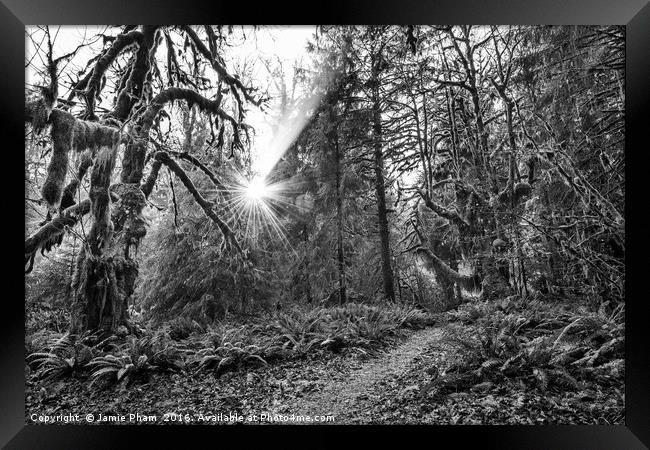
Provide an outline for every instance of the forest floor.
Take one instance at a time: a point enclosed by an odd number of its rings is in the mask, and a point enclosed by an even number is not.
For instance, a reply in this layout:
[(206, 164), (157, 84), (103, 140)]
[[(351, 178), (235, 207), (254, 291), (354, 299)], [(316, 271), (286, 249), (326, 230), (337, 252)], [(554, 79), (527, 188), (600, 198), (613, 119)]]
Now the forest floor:
[(445, 323), (412, 333), (406, 341), (378, 357), (362, 360), (348, 360), (335, 371), (321, 373), (318, 379), (302, 381), (280, 401), (268, 410), (271, 414), (288, 415), (292, 414), (305, 416), (330, 415), (334, 417), (333, 423), (344, 424), (462, 424), (536, 424), (559, 423), (622, 423), (622, 397), (613, 391), (603, 392), (592, 388), (581, 392), (537, 392), (508, 385), (498, 386), (484, 385), (477, 389), (454, 392), (443, 398), (437, 398), (432, 391), (427, 392), (427, 388), (440, 371), (452, 364), (457, 350), (443, 338), (451, 328), (465, 332), (463, 324)]
[[(26, 417), (28, 423), (34, 423), (34, 415), (79, 414), (83, 417), (92, 412), (95, 422), (116, 416), (133, 414), (156, 417), (155, 423), (226, 423), (236, 421), (259, 423), (302, 423), (311, 420), (339, 424), (354, 423), (473, 424), (621, 424), (624, 420), (624, 399), (621, 384), (582, 383), (579, 389), (533, 388), (518, 379), (501, 383), (485, 382), (449, 389), (442, 395), (430, 386), (459, 360), (458, 346), (449, 336), (454, 334), (473, 335), (479, 332), (476, 324), (443, 319), (431, 326), (418, 330), (403, 330), (382, 349), (371, 352), (353, 347), (339, 353), (320, 351), (265, 365), (246, 367), (217, 376), (209, 372), (152, 373), (146, 383), (135, 383), (127, 387), (90, 388), (86, 379), (73, 377), (47, 383), (27, 376)], [(134, 423), (132, 418), (122, 423)]]
[(335, 423), (340, 423), (356, 421), (367, 423), (374, 421), (376, 409), (373, 404), (385, 403), (382, 394), (387, 383), (404, 376), (415, 360), (421, 357), (425, 349), (436, 345), (440, 340), (442, 332), (441, 327), (431, 327), (423, 330), (415, 331), (405, 342), (375, 358), (357, 364), (351, 363), (343, 373), (339, 372), (326, 373), (317, 382), (319, 386), (307, 395), (293, 397), (287, 404), (278, 404), (270, 413), (283, 415), (292, 414), (307, 416), (328, 415), (333, 417)]

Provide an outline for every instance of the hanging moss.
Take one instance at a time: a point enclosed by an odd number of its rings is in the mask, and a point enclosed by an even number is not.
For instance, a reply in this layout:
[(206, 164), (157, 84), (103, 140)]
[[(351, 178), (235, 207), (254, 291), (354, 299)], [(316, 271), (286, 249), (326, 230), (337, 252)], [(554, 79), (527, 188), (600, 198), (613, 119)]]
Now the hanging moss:
[(41, 97), (26, 104), (26, 111), (32, 118), (32, 126), (35, 134), (39, 134), (46, 127), (54, 105), (48, 103), (43, 97)]
[(118, 138), (118, 134), (116, 129), (96, 123), (91, 123), (89, 127), (89, 133), (92, 133), (91, 145), (98, 147), (109, 146), (113, 146)]
[(481, 290), (481, 282), (478, 276), (465, 276), (460, 274), (452, 269), (439, 258), (427, 249), (423, 248), (416, 249), (416, 253), (425, 268), (430, 271), (434, 271), (445, 279), (456, 283), (463, 288), (469, 291), (477, 292)]
[(79, 120), (75, 122), (73, 129), (73, 147), (77, 152), (82, 151), (88, 147), (89, 140), (88, 131), (88, 127), (87, 122)]
[(114, 145), (107, 147), (101, 147), (96, 156), (91, 177), (91, 183), (89, 195), (91, 202), (91, 211), (94, 220), (88, 238), (91, 252), (95, 255), (100, 255), (105, 247), (109, 243), (112, 236), (113, 228), (113, 224), (110, 215), (110, 196), (109, 189), (111, 177), (115, 164), (117, 152), (117, 144), (115, 141)]
[(62, 195), (61, 206), (61, 211), (75, 204), (75, 200), (76, 192), (80, 182), (85, 175), (88, 169), (92, 164), (92, 157), (90, 151), (86, 151), (81, 154), (79, 163), (77, 169), (76, 177), (71, 180), (65, 188)]
[(124, 250), (124, 256), (128, 258), (132, 255), (128, 254), (133, 247), (136, 253), (141, 240), (146, 234), (146, 221), (142, 215), (142, 211), (146, 204), (145, 194), (137, 183), (131, 184), (125, 184), (121, 183), (114, 186), (114, 192), (119, 198), (119, 203), (116, 209), (117, 213), (112, 217), (115, 224), (116, 230), (120, 232), (121, 246)]
[(51, 160), (48, 166), (46, 179), (41, 191), (43, 198), (47, 203), (51, 210), (55, 210), (59, 208), (62, 195), (63, 186), (67, 172), (69, 156), (68, 152), (71, 146), (72, 131), (75, 119), (70, 115), (56, 115), (52, 114), (53, 117), (51, 134), (53, 143)]
[[(69, 164), (69, 152), (73, 149), (79, 153), (89, 149), (93, 152), (102, 147), (114, 148), (119, 140), (119, 133), (117, 129), (97, 123), (78, 120), (67, 112), (59, 110), (53, 110), (49, 113), (49, 120), (52, 124), (51, 132), (52, 142), (52, 156), (48, 166), (46, 179), (41, 190), (42, 195), (52, 213), (56, 213), (60, 207), (63, 195), (63, 188)], [(33, 107), (33, 115), (40, 126), (45, 105), (44, 100), (40, 105)], [(78, 179), (82, 178), (88, 165), (78, 171)], [(77, 186), (73, 180), (69, 190), (74, 190)], [(66, 198), (66, 206), (71, 205), (70, 198)], [(67, 192), (65, 197), (70, 197), (71, 192)]]
[(134, 291), (134, 287), (138, 272), (137, 264), (133, 261), (118, 257), (95, 256), (81, 253), (77, 263), (77, 269), (73, 283), (75, 291), (75, 299), (72, 306), (73, 310), (71, 328), (72, 332), (76, 333), (87, 330), (102, 330), (108, 335), (113, 333), (121, 326), (128, 326), (127, 317), (128, 302)]
[(113, 142), (117, 139), (118, 132), (115, 128), (94, 122), (80, 120), (76, 120), (73, 129), (73, 147), (75, 151), (80, 152), (84, 151), (88, 149), (95, 150), (104, 146), (111, 146)]

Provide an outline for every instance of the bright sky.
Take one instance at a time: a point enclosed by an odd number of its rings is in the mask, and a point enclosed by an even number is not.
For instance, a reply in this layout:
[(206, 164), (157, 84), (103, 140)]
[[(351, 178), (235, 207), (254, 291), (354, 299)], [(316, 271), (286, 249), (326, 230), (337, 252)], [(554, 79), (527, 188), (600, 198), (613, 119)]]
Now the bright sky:
[[(277, 100), (278, 88), (281, 84), (277, 75), (272, 78), (264, 61), (283, 66), (285, 83), (289, 90), (292, 84), (293, 68), (294, 63), (306, 57), (306, 44), (315, 31), (315, 26), (266, 26), (255, 30), (251, 27), (235, 27), (229, 43), (231, 47), (225, 57), (229, 71), (234, 74), (235, 68), (247, 64), (250, 70), (252, 84), (264, 90), (268, 85), (272, 99), (267, 110), (263, 112), (254, 106), (249, 107), (245, 121), (257, 131), (253, 145), (254, 171), (266, 176), (305, 123), (304, 118), (294, 118), (280, 124), (275, 135), (269, 122), (273, 116), (277, 116), (279, 104)], [(106, 26), (49, 26), (54, 45), (54, 58), (70, 53), (81, 43), (100, 33), (106, 33)], [(34, 53), (37, 48), (46, 49), (47, 43), (44, 31), (34, 26), (26, 28), (26, 83), (30, 85), (44, 83), (37, 75), (36, 69), (44, 67), (45, 63), (40, 55)], [(101, 38), (95, 38), (92, 44), (82, 49), (66, 64), (61, 65), (62, 72), (76, 72), (84, 70), (86, 62), (100, 51), (103, 44)], [(69, 82), (65, 77), (61, 80), (60, 94), (65, 95)], [(304, 93), (296, 91), (295, 96), (300, 97)], [(109, 33), (114, 34), (118, 31), (112, 29)]]
[[(279, 85), (280, 81), (277, 76), (270, 79), (270, 75), (262, 59), (279, 61), (283, 68), (285, 84), (290, 96), (293, 77), (293, 69), (294, 63), (307, 58), (306, 49), (307, 42), (313, 35), (315, 31), (315, 26), (273, 26), (258, 31), (255, 35), (255, 39), (246, 40), (233, 57), (244, 59), (249, 58), (257, 61), (255, 67), (253, 78), (263, 85), (270, 83)], [(279, 115), (279, 102), (271, 100), (269, 111), (263, 112), (256, 108), (250, 108), (247, 116), (247, 122), (256, 129), (256, 137), (253, 149), (253, 171), (263, 176), (267, 175), (302, 129), (306, 122), (306, 118), (301, 115), (285, 117), (274, 132), (269, 121), (274, 116)], [(294, 97), (299, 98), (308, 95), (304, 92), (296, 91)], [(277, 92), (277, 87), (271, 86), (271, 90)]]

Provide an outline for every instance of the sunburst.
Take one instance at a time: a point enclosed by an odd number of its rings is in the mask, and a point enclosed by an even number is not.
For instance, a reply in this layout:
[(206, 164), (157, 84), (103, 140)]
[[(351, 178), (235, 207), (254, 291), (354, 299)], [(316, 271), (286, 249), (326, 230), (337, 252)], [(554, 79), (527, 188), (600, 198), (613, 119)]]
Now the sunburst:
[(237, 180), (232, 186), (228, 186), (229, 198), (226, 204), (231, 216), (226, 220), (242, 233), (244, 241), (256, 246), (260, 237), (266, 235), (275, 238), (280, 241), (285, 248), (293, 250), (292, 246), (287, 236), (287, 231), (283, 223), (285, 214), (293, 212), (295, 206), (290, 196), (291, 190), (289, 181), (271, 182), (261, 175), (256, 175), (249, 178), (239, 175)]

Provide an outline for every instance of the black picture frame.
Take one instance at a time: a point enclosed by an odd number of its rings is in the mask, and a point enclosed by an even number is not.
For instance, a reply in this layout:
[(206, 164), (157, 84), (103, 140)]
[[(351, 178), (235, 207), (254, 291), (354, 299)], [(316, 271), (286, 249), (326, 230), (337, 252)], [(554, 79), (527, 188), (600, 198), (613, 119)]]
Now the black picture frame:
[[(641, 449), (650, 447), (650, 353), (644, 345), (648, 318), (648, 300), (643, 292), (646, 247), (638, 245), (646, 241), (643, 214), (647, 204), (643, 154), (648, 151), (645, 137), (648, 120), (650, 68), (650, 5), (647, 0), (519, 0), (370, 1), (318, 1), (290, 7), (270, 2), (260, 4), (217, 1), (173, 0), (152, 1), (134, 0), (74, 0), (63, 3), (50, 0), (1, 0), (0, 9), (0, 67), (0, 115), (6, 128), (2, 141), (1, 166), (5, 166), (2, 194), (4, 232), (0, 236), (5, 255), (4, 281), (0, 290), (2, 305), (0, 332), (0, 443), (11, 449), (39, 449), (114, 448), (132, 443), (137, 438), (156, 448), (191, 444), (197, 436), (214, 446), (224, 444), (224, 434), (237, 433), (241, 446), (255, 433), (270, 442), (270, 434), (282, 436), (283, 447), (294, 441), (301, 446), (329, 443), (338, 446), (342, 440), (327, 427), (213, 427), (87, 426), (83, 425), (53, 426), (24, 424), (24, 285), (18, 260), (23, 242), (18, 238), (24, 211), (23, 199), (10, 193), (23, 183), (17, 167), (24, 158), (24, 127), (20, 119), (24, 104), (24, 77), (25, 25), (45, 24), (164, 23), (353, 24), (466, 24), (620, 24), (626, 26), (626, 204), (627, 228), (626, 281), (626, 426), (475, 426), (381, 427), (372, 430), (372, 435), (382, 437), (386, 432), (398, 438), (412, 438), (416, 432), (426, 445), (442, 446), (447, 439), (456, 448), (469, 444), (480, 448), (519, 449)], [(364, 427), (335, 427), (352, 433), (367, 431)], [(409, 439), (406, 445), (417, 445)]]

